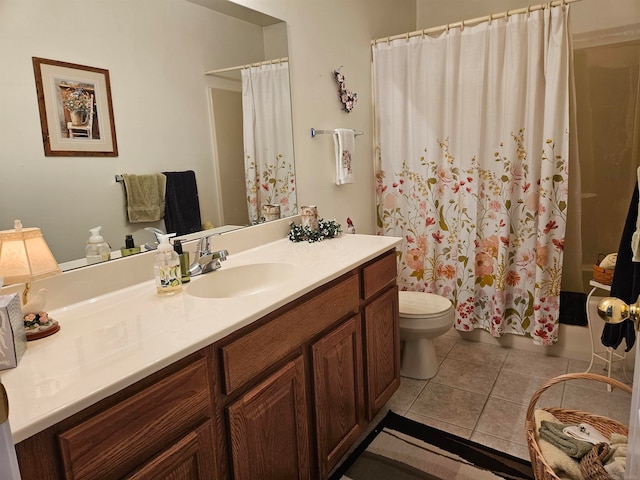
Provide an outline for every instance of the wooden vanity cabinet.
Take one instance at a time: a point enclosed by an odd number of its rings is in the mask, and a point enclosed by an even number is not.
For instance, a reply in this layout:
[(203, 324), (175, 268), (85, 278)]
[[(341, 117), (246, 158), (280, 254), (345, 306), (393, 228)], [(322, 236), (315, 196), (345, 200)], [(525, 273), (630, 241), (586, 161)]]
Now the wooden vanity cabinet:
[(394, 286), (385, 290), (383, 294), (364, 307), (364, 327), (366, 366), (367, 404), (367, 420), (372, 420), (391, 397), (400, 385), (400, 350), (398, 304), (398, 297), (397, 288)]
[(298, 356), (241, 397), (228, 407), (229, 439), (231, 443), (233, 478), (237, 480), (272, 479), (308, 479), (311, 474), (309, 451), (308, 417), (303, 359)]
[(318, 461), (320, 478), (325, 478), (330, 471), (347, 452), (351, 446), (359, 437), (364, 425), (364, 399), (362, 357), (362, 343), (360, 315), (353, 317), (334, 329), (312, 345), (313, 378), (314, 386), (314, 404)]
[(153, 479), (190, 480), (215, 478), (215, 463), (213, 409), (210, 380), (213, 378), (209, 350), (205, 349), (155, 374), (16, 445), (22, 480), (43, 480), (54, 479), (83, 480), (122, 479), (149, 480)]
[(145, 479), (188, 480), (204, 479), (317, 480), (326, 478), (362, 434), (366, 426), (399, 386), (399, 341), (395, 251), (390, 251), (299, 298), (192, 355), (16, 445), (23, 480)]
[[(223, 413), (228, 423), (230, 479), (325, 479), (361, 435), (366, 425), (388, 400), (400, 384), (400, 352), (395, 251), (390, 251), (302, 298), (301, 302), (288, 305), (259, 322), (219, 343), (222, 373), (219, 387), (221, 395), (230, 397), (222, 402), (229, 405)], [(278, 388), (274, 382), (291, 369), (291, 354), (299, 366), (294, 377), (289, 374), (283, 385)], [(307, 385), (307, 403), (301, 402), (298, 394), (303, 391), (302, 385)], [(310, 439), (303, 441), (305, 417)]]

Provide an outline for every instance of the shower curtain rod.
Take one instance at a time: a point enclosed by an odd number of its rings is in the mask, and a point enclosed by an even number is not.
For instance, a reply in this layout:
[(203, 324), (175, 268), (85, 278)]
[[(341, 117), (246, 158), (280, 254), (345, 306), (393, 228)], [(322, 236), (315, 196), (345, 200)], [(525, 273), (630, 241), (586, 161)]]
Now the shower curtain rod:
[(264, 65), (284, 63), (288, 61), (288, 57), (284, 57), (276, 59), (263, 61), (250, 64), (236, 66), (218, 69), (205, 72), (205, 75), (212, 75), (220, 73), (234, 71), (252, 67), (256, 67)]
[(507, 18), (512, 15), (517, 14), (540, 10), (550, 7), (555, 7), (581, 1), (582, 0), (556, 0), (548, 3), (533, 5), (526, 7), (480, 17), (470, 19), (438, 26), (391, 36), (376, 39), (371, 41), (372, 46), (378, 43), (387, 42), (394, 40), (439, 33), (446, 31), (452, 28), (457, 28), (464, 29), (464, 27), (503, 18)]

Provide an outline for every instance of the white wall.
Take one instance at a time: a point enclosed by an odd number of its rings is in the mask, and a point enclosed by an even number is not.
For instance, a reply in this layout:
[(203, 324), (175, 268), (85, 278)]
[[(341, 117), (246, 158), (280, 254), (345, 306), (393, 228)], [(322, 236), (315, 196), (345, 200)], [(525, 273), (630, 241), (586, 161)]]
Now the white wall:
[[(458, 0), (454, 1), (446, 0), (417, 0), (417, 29), (422, 29), (459, 21), (526, 7), (533, 4), (543, 3), (530, 0)], [(640, 0), (585, 0), (570, 4), (572, 28), (574, 34), (623, 26), (640, 22)]]
[[(221, 15), (209, 9), (181, 0), (2, 0), (0, 4), (0, 103), (2, 110), (0, 117), (0, 230), (13, 228), (13, 219), (20, 218), (25, 226), (39, 226), (50, 243), (58, 246), (53, 250), (59, 262), (84, 256), (84, 247), (90, 228), (102, 224), (104, 237), (116, 249), (124, 245), (124, 231), (133, 231), (137, 245), (152, 239), (136, 225), (128, 226), (125, 218), (123, 188), (114, 181), (115, 174), (126, 173), (142, 174), (171, 170), (196, 170), (203, 220), (212, 219), (214, 200), (212, 154), (207, 86), (212, 79), (203, 75), (206, 70), (262, 60), (264, 55), (262, 28)], [(32, 61), (33, 56), (101, 68), (109, 69), (119, 157), (44, 157)]]
[[(349, 215), (354, 222), (358, 233), (374, 233), (373, 146), (371, 91), (370, 40), (415, 28), (415, 0), (234, 0), (238, 3), (284, 20), (288, 23), (288, 29), (294, 136), (298, 205), (316, 204), (320, 215), (326, 219), (335, 219), (344, 226)], [(334, 145), (331, 135), (310, 136), (311, 126), (317, 129), (352, 128), (366, 132), (356, 140), (355, 173), (355, 184), (335, 186)], [(358, 103), (351, 113), (344, 112), (337, 96), (337, 85), (330, 72), (339, 67), (346, 78), (346, 87), (358, 94)]]

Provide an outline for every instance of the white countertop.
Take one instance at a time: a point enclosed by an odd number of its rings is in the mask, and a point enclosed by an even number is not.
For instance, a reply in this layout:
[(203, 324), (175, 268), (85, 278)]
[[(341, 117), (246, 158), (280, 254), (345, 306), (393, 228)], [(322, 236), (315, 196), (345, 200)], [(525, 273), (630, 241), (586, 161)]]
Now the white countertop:
[[(212, 299), (199, 298), (188, 294), (188, 283), (180, 294), (163, 298), (156, 294), (154, 281), (149, 281), (49, 312), (61, 324), (61, 330), (53, 336), (30, 342), (17, 368), (0, 372), (0, 378), (8, 393), (10, 408), (9, 420), (15, 444), (25, 439), (227, 335), (329, 281), (334, 279), (399, 244), (400, 238), (364, 235), (343, 235), (339, 238), (315, 243), (292, 243), (287, 238), (231, 255), (222, 264), (222, 270), (253, 263), (286, 263), (297, 267), (277, 289), (240, 297)], [(193, 284), (219, 272), (213, 272), (191, 279)]]

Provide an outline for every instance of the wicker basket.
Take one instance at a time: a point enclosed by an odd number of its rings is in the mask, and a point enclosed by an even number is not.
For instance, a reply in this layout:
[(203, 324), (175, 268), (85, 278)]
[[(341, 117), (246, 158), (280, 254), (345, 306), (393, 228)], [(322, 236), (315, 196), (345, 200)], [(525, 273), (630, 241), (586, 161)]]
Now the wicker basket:
[[(615, 388), (631, 393), (631, 388), (622, 382), (605, 376), (588, 373), (573, 373), (559, 376), (551, 379), (544, 384), (535, 392), (530, 401), (526, 415), (525, 426), (527, 441), (532, 467), (536, 480), (559, 480), (559, 478), (545, 461), (541, 453), (535, 437), (535, 421), (534, 414), (537, 402), (542, 393), (555, 384), (569, 380), (580, 379), (585, 379), (599, 381), (610, 385)], [(628, 430), (627, 426), (606, 417), (580, 411), (557, 408), (543, 408), (548, 412), (555, 416), (561, 423), (572, 424), (587, 423), (596, 428), (599, 432), (608, 437), (613, 433), (628, 435)]]
[(593, 279), (597, 282), (606, 285), (611, 285), (613, 277), (614, 271), (613, 269), (606, 269), (599, 266), (599, 265), (605, 257), (602, 253), (598, 255), (597, 263), (593, 265)]

